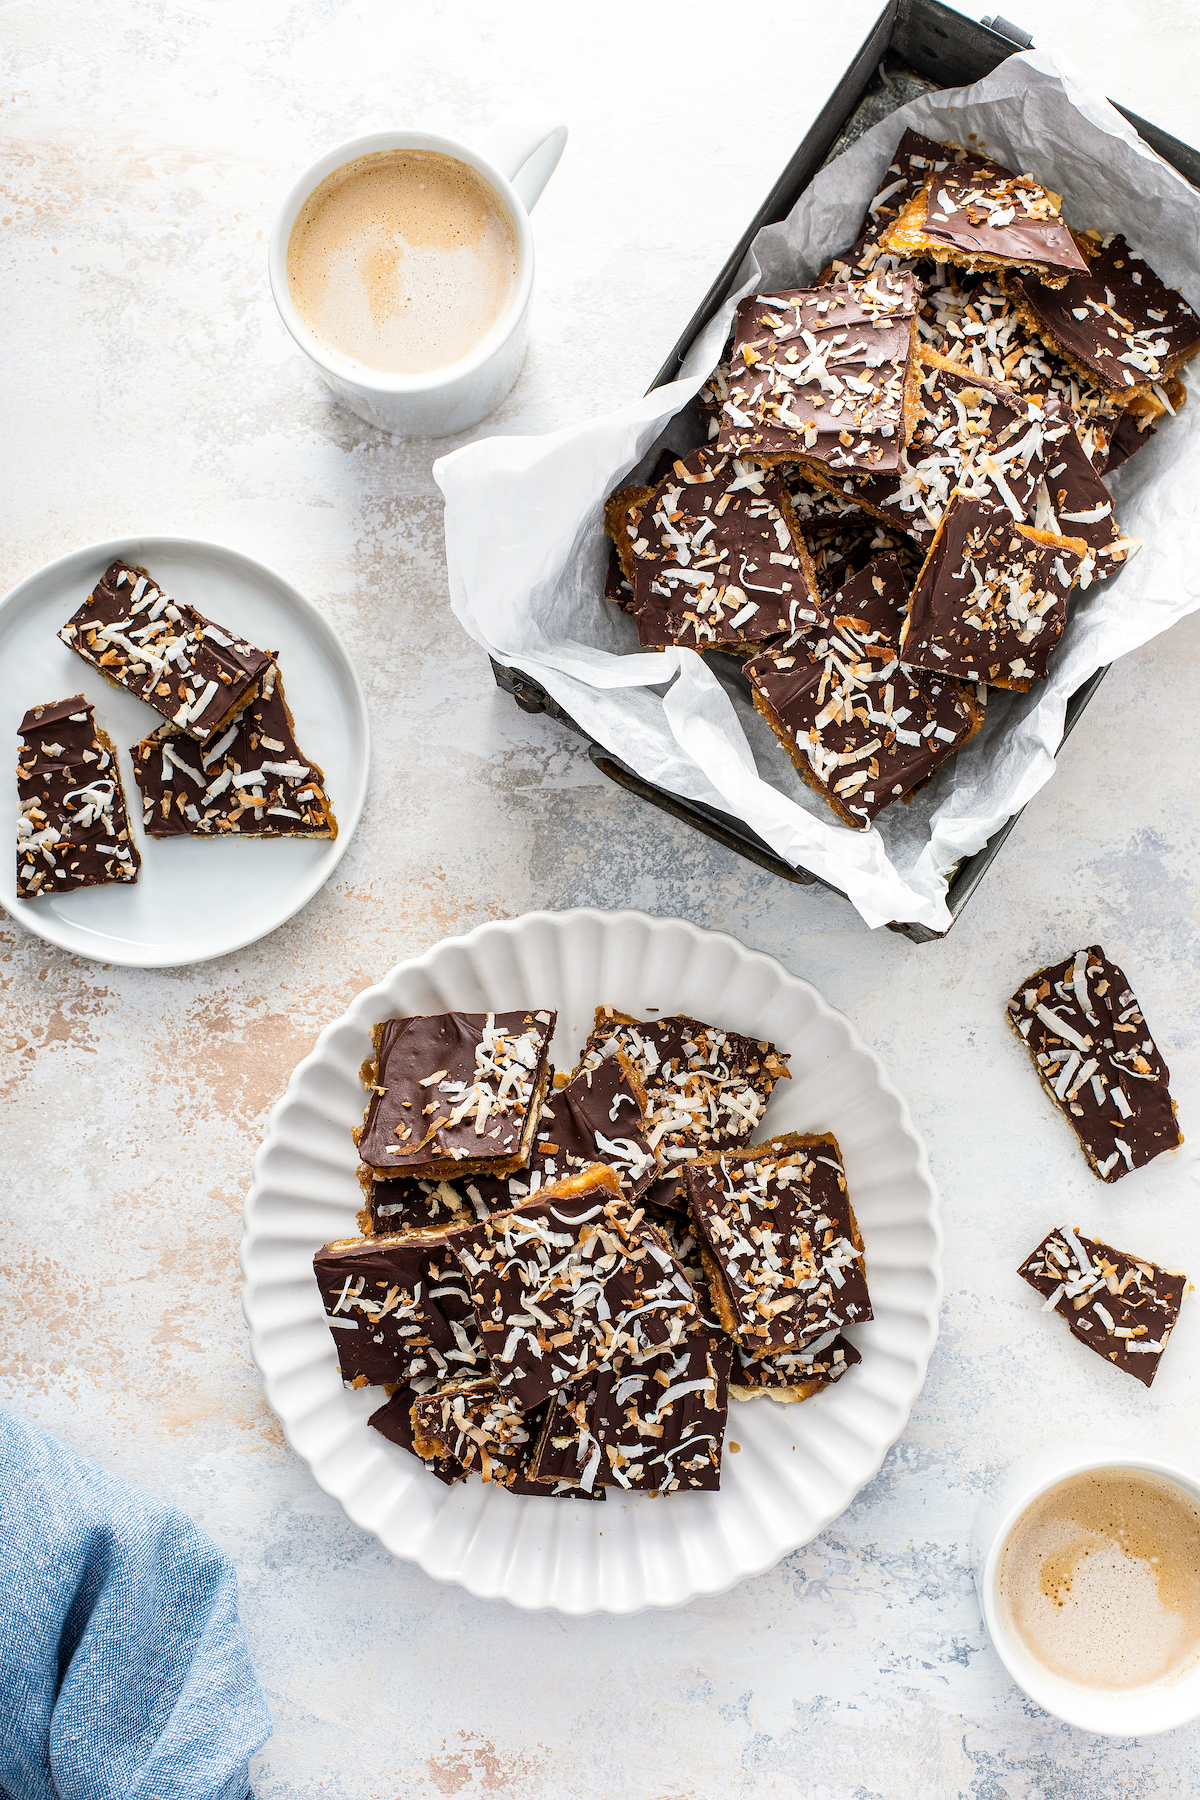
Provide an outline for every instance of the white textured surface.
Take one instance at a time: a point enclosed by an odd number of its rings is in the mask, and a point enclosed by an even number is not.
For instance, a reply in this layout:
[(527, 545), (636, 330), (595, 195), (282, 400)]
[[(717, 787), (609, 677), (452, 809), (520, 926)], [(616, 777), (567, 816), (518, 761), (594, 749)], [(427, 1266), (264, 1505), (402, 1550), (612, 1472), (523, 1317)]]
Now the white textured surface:
[[(542, 1796), (544, 1800), (793, 1800), (1001, 1800), (1183, 1800), (1200, 1782), (1197, 1733), (1113, 1746), (1055, 1725), (1023, 1703), (983, 1639), (966, 1560), (971, 1515), (988, 1471), (1069, 1424), (1200, 1465), (1195, 1295), (1150, 1393), (1089, 1358), (1011, 1272), (1048, 1224), (1070, 1218), (1127, 1246), (1200, 1271), (1196, 1145), (1200, 1131), (1200, 810), (1194, 777), (1197, 621), (1191, 620), (1114, 670), (963, 921), (945, 943), (922, 948), (860, 928), (841, 903), (773, 880), (604, 785), (563, 733), (505, 703), (447, 613), (431, 447), (393, 445), (336, 412), (277, 322), (265, 284), (265, 231), (292, 174), (330, 142), (400, 117), (469, 134), (522, 92), (565, 105), (573, 141), (535, 216), (540, 264), (530, 361), (496, 427), (546, 430), (643, 388), (864, 33), (873, 6), (766, 0), (750, 16), (701, 0), (689, 8), (339, 4), (19, 1), (1, 11), (5, 164), (4, 588), (67, 549), (127, 532), (173, 531), (226, 541), (273, 566), (323, 608), (347, 640), (369, 690), (376, 763), (364, 822), (331, 887), (263, 945), (193, 971), (145, 975), (79, 963), (5, 926), (4, 1402), (194, 1514), (237, 1559), (248, 1630), (277, 1727), (254, 1772), (259, 1800)], [(490, 917), (587, 902), (686, 915), (773, 953), (843, 1009), (897, 1077), (929, 1146), (948, 1238), (942, 1335), (908, 1432), (850, 1511), (812, 1546), (726, 1596), (631, 1621), (525, 1616), (434, 1583), (349, 1524), (282, 1444), (245, 1348), (235, 1255), (249, 1163), (270, 1107), (321, 1028), (396, 960)], [(1188, 1146), (1109, 1190), (1094, 1182), (1002, 1021), (1002, 999), (1032, 966), (1094, 935), (1128, 968), (1171, 1065)], [(1041, 0), (1034, 24), (1128, 106), (1184, 137), (1194, 130), (1200, 19), (1183, 1)], [(735, 104), (721, 78), (739, 66), (770, 90)]]

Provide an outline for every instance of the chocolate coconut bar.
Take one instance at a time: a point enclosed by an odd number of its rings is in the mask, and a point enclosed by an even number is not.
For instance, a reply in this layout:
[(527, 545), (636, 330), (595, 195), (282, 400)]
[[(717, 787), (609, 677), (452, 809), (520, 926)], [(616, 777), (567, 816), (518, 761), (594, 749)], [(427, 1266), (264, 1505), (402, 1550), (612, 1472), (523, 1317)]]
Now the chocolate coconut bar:
[(1017, 1271), (1045, 1300), (1043, 1310), (1056, 1310), (1081, 1342), (1148, 1386), (1152, 1384), (1179, 1312), (1188, 1277), (1181, 1272), (1168, 1270), (1064, 1227), (1049, 1234)]
[(529, 1471), (535, 1480), (576, 1482), (587, 1493), (608, 1486), (660, 1494), (689, 1490), (718, 1491), (727, 1418), (731, 1348), (727, 1339), (695, 1329), (677, 1346), (660, 1355), (609, 1363), (562, 1389), (551, 1403)]
[(1083, 540), (1055, 534), (1016, 522), (1005, 506), (955, 490), (910, 597), (908, 618), (900, 639), (900, 654), (907, 665), (970, 681), (1023, 691), (1046, 675), (1049, 656), (1058, 643), (1066, 621), (1068, 596), (1077, 582), (1090, 585), (1096, 559)]
[(1094, 559), (1093, 579), (1104, 580), (1140, 548), (1141, 540), (1124, 536), (1116, 521), (1112, 498), (1106, 483), (1090, 461), (1075, 426), (1074, 415), (1054, 396), (1048, 397), (1045, 408), (1045, 468), (1037, 508), (1032, 520), (1034, 526), (1068, 534), (1086, 544)]
[(702, 1254), (714, 1303), (723, 1327), (751, 1357), (830, 1347), (843, 1327), (873, 1317), (863, 1262), (863, 1246), (848, 1195), (840, 1151), (833, 1135), (791, 1133), (747, 1150), (714, 1152), (687, 1165), (684, 1172), (690, 1208), (702, 1239)]
[(861, 1355), (847, 1339), (839, 1334), (829, 1334), (829, 1342), (819, 1339), (815, 1345), (762, 1357), (750, 1356), (741, 1346), (736, 1346), (730, 1378), (730, 1397), (739, 1401), (763, 1397), (782, 1403), (800, 1402), (834, 1384), (855, 1364), (861, 1362)]
[(1155, 1044), (1125, 974), (1094, 944), (1030, 976), (1007, 1003), (1009, 1022), (1024, 1041), (1046, 1091), (1074, 1128), (1090, 1166), (1099, 1178), (1110, 1183), (1183, 1142), (1169, 1088), (1169, 1070)]
[(447, 1455), (421, 1455), (416, 1447), (412, 1416), (413, 1403), (419, 1398), (435, 1392), (441, 1384), (433, 1377), (398, 1383), (384, 1405), (370, 1415), (367, 1423), (389, 1440), (418, 1458), (435, 1477), (446, 1485), (454, 1485), (466, 1479), (467, 1470), (455, 1457)]
[(331, 1242), (317, 1252), (312, 1263), (345, 1382), (354, 1387), (422, 1378), (446, 1379), (484, 1371), (485, 1365), (469, 1293), (455, 1254), (462, 1231), (435, 1227), (419, 1231)]
[(616, 1173), (601, 1164), (547, 1186), (520, 1207), (491, 1217), (463, 1233), (457, 1245), (493, 1374), (506, 1395), (526, 1412), (546, 1400), (554, 1390), (613, 1358), (678, 1345), (697, 1316), (692, 1291), (658, 1231), (624, 1198)]
[(1124, 404), (1140, 395), (1154, 397), (1165, 412), (1175, 410), (1164, 384), (1200, 349), (1200, 318), (1177, 291), (1167, 287), (1144, 260), (1134, 254), (1121, 234), (1086, 234), (1079, 240), (1088, 253), (1064, 285), (1052, 291), (1036, 281), (1018, 276), (1006, 278), (1005, 286), (1029, 324), (1084, 378), (1098, 383)]
[(943, 145), (910, 129), (905, 130), (862, 221), (857, 238), (851, 247), (833, 259), (822, 279), (841, 281), (864, 278), (878, 267), (889, 268), (902, 260), (897, 256), (888, 257), (881, 249), (880, 239), (910, 203), (921, 193), (932, 176), (943, 173), (951, 163), (971, 161), (981, 167), (988, 165), (954, 145)]
[(848, 578), (878, 556), (891, 555), (897, 559), (908, 582), (915, 580), (925, 556), (905, 530), (893, 527), (834, 489), (814, 486), (797, 476), (789, 486), (793, 507), (813, 561), (819, 593), (828, 613), (828, 603)]
[(551, 1011), (485, 1013), (456, 1012), (384, 1021), (374, 1029), (375, 1060), (364, 1065), (363, 1080), (372, 1093), (363, 1124), (355, 1133), (360, 1159), (382, 1179), (462, 1179), (475, 1174), (508, 1175), (529, 1158), (548, 1081), (548, 1053), (556, 1017)]
[(18, 729), (16, 891), (19, 898), (32, 899), (115, 882), (130, 883), (137, 881), (142, 859), (130, 836), (115, 747), (95, 722), (93, 709), (82, 694), (27, 710)]
[(631, 614), (634, 610), (634, 601), (633, 588), (624, 574), (615, 543), (611, 549), (605, 577), (604, 598), (624, 612)]
[(489, 1377), (473, 1381), (447, 1385), (413, 1400), (411, 1408), (413, 1450), (424, 1462), (446, 1460), (458, 1463), (466, 1475), (478, 1469), (483, 1481), (510, 1488), (523, 1469), (530, 1447), (530, 1436), (525, 1416)]
[(111, 564), (86, 600), (57, 635), (111, 682), (142, 699), (198, 743), (208, 744), (254, 695), (273, 658), (271, 653), (254, 647), (187, 604), (173, 601), (142, 569), (117, 560)]
[(175, 725), (166, 724), (131, 748), (135, 775), (142, 796), (144, 829), (150, 837), (205, 836), (336, 838), (337, 824), (325, 787), (324, 771), (300, 750), (276, 663), (272, 663), (263, 675), (260, 691), (209, 747), (198, 745)]
[(647, 1096), (644, 1128), (649, 1146), (659, 1154), (667, 1173), (644, 1192), (646, 1200), (674, 1211), (687, 1206), (678, 1168), (700, 1152), (747, 1139), (758, 1127), (776, 1081), (789, 1078), (788, 1057), (769, 1042), (746, 1037), (683, 1015), (669, 1015), (659, 1020), (641, 1021), (602, 1005), (582, 1052), (575, 1078), (601, 1066), (604, 1060), (620, 1052), (629, 1059)]
[(921, 288), (914, 275), (882, 273), (861, 281), (747, 297), (737, 309), (730, 384), (717, 441), (718, 450), (761, 463), (797, 462), (838, 472), (893, 472), (914, 420), (914, 347)]
[(1034, 277), (1054, 288), (1061, 287), (1072, 273), (1086, 271), (1087, 265), (1061, 215), (1061, 196), (1049, 192), (1029, 174), (1016, 175), (986, 159), (969, 155), (930, 175), (922, 191), (908, 202), (896, 219), (880, 236), (880, 249), (891, 255), (928, 259), (975, 271), (1015, 270)]
[(870, 563), (847, 581), (831, 603), (833, 623), (826, 633), (809, 633), (771, 649), (745, 664), (756, 708), (768, 722), (802, 778), (847, 825), (866, 830), (883, 809), (924, 782), (982, 727), (983, 712), (971, 691), (949, 676), (937, 675), (900, 663), (898, 647), (908, 602), (908, 586), (897, 560), (886, 556)]
[(610, 497), (606, 510), (607, 527), (616, 544), (624, 574), (633, 588), (632, 613), (642, 647), (657, 648), (678, 644), (694, 649), (745, 652), (822, 617), (811, 560), (779, 477), (749, 462), (703, 447), (675, 460), (669, 474), (651, 489), (623, 488)]

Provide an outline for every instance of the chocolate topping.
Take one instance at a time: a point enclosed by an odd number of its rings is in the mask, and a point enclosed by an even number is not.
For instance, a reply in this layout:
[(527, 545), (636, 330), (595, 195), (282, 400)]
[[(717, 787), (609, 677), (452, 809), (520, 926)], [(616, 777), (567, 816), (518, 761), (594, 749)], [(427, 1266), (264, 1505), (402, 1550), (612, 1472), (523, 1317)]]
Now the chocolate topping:
[(826, 609), (839, 588), (855, 573), (879, 556), (892, 555), (898, 560), (907, 583), (915, 580), (925, 556), (905, 530), (893, 528), (846, 497), (822, 486), (816, 488), (797, 476), (790, 485), (790, 498), (813, 562), (819, 592)]
[(748, 662), (745, 671), (752, 685), (755, 706), (769, 722), (799, 772), (846, 823), (862, 830), (896, 799), (920, 784), (981, 727), (982, 713), (972, 696), (953, 679), (918, 671), (899, 662), (898, 644), (908, 601), (908, 586), (895, 558), (873, 560), (847, 581), (830, 605), (835, 621), (826, 633), (807, 633)]
[(557, 1014), (543, 1010), (484, 1014), (457, 1012), (387, 1021), (375, 1028), (375, 1062), (364, 1070), (364, 1081), (373, 1091), (357, 1140), (360, 1158), (381, 1177), (406, 1176), (417, 1179), (462, 1178), (475, 1173), (507, 1174), (527, 1159), (547, 1081), (548, 1050)]
[(644, 648), (681, 644), (692, 648), (744, 650), (822, 618), (811, 564), (780, 479), (752, 463), (701, 447), (676, 460), (669, 475), (651, 490), (625, 489), (611, 497), (608, 518), (625, 573), (633, 588), (632, 613)]
[(873, 1317), (863, 1264), (862, 1247), (849, 1199), (837, 1141), (829, 1134), (789, 1134), (749, 1150), (713, 1153), (686, 1166), (685, 1175), (689, 1204), (700, 1233), (714, 1301), (725, 1328), (751, 1356), (805, 1349), (816, 1354), (831, 1346), (843, 1327)]
[(112, 563), (84, 603), (57, 635), (114, 683), (141, 698), (197, 742), (207, 744), (251, 696), (273, 659), (271, 654), (238, 639), (234, 633), (213, 623), (191, 606), (171, 600), (142, 569), (117, 560)]
[(994, 170), (1005, 176), (1008, 172), (953, 145), (944, 145), (906, 128), (863, 219), (857, 239), (849, 249), (833, 259), (827, 278), (840, 281), (864, 278), (878, 267), (891, 268), (901, 260), (881, 251), (880, 238), (924, 188), (931, 175), (943, 172), (951, 163), (969, 162), (974, 171)]
[(411, 1407), (419, 1397), (436, 1391), (439, 1385), (434, 1379), (427, 1379), (401, 1383), (385, 1404), (369, 1417), (368, 1423), (390, 1441), (420, 1458), (426, 1468), (445, 1485), (453, 1485), (465, 1479), (467, 1471), (454, 1456), (421, 1456), (415, 1447)]
[(913, 275), (884, 273), (862, 281), (748, 297), (738, 305), (729, 395), (717, 441), (718, 449), (761, 462), (801, 460), (823, 464), (835, 471), (868, 470), (884, 473), (897, 467), (899, 449), (907, 434), (905, 392), (921, 288)]
[(453, 1459), (468, 1474), (478, 1468), (484, 1482), (509, 1487), (522, 1469), (531, 1443), (525, 1417), (490, 1378), (446, 1387), (413, 1400), (411, 1414), (414, 1452), (423, 1459)]
[(1031, 976), (1008, 1002), (1009, 1021), (1024, 1040), (1046, 1090), (1074, 1128), (1095, 1175), (1111, 1183), (1182, 1142), (1168, 1085), (1170, 1072), (1155, 1045), (1124, 973), (1107, 959), (1099, 945), (1092, 945)]
[(1065, 533), (1085, 543), (1095, 558), (1094, 578), (1103, 580), (1140, 547), (1140, 540), (1124, 537), (1116, 522), (1111, 494), (1089, 459), (1075, 427), (1073, 415), (1053, 396), (1046, 401), (1044, 492), (1034, 524)]
[(266, 669), (259, 692), (208, 748), (196, 744), (175, 726), (166, 724), (131, 748), (135, 775), (142, 796), (144, 829), (149, 836), (227, 835), (263, 837), (336, 837), (337, 825), (325, 789), (323, 771), (299, 749), (276, 664)]
[(1143, 1258), (1135, 1257), (1066, 1228), (1050, 1233), (1017, 1271), (1047, 1301), (1043, 1310), (1056, 1310), (1080, 1341), (1150, 1387), (1178, 1315), (1187, 1280), (1184, 1274), (1163, 1269)]
[(658, 1231), (623, 1198), (615, 1173), (599, 1164), (585, 1173), (551, 1185), (517, 1209), (495, 1216), (465, 1232), (458, 1246), (492, 1371), (506, 1395), (524, 1410), (534, 1408), (567, 1382), (612, 1359), (678, 1344), (696, 1315), (692, 1291)]
[(454, 1251), (461, 1233), (436, 1228), (421, 1232), (339, 1241), (324, 1246), (313, 1259), (314, 1271), (339, 1358), (343, 1380), (355, 1386), (421, 1378), (445, 1379), (483, 1372), (485, 1365), (470, 1297)]
[(807, 1349), (780, 1352), (766, 1357), (751, 1357), (740, 1346), (736, 1346), (730, 1380), (730, 1396), (735, 1399), (751, 1399), (761, 1394), (782, 1401), (801, 1401), (835, 1383), (855, 1364), (861, 1362), (861, 1355), (845, 1337), (839, 1335), (818, 1351)]
[(18, 728), (16, 890), (19, 898), (36, 898), (104, 884), (137, 881), (142, 858), (130, 838), (124, 797), (114, 745), (94, 724), (93, 709), (82, 694), (28, 710)]
[(1200, 348), (1200, 319), (1179, 293), (1167, 287), (1145, 261), (1133, 254), (1122, 235), (1112, 234), (1103, 238), (1081, 240), (1097, 251), (1088, 264), (1081, 257), (1078, 271), (1060, 288), (1053, 291), (1026, 277), (1009, 278), (1009, 290), (1026, 310), (1030, 324), (1075, 365), (1125, 402), (1135, 390), (1150, 391), (1172, 374)]
[(1068, 596), (1077, 580), (1090, 581), (1095, 562), (1083, 540), (1052, 535), (1015, 522), (1007, 508), (959, 491), (952, 498), (910, 598), (909, 616), (899, 647), (906, 663), (960, 678), (1025, 692), (1033, 679), (1044, 679), (1050, 654), (1060, 639), (1066, 618)]
[(1084, 271), (1087, 266), (1059, 212), (1061, 202), (1027, 174), (1015, 175), (993, 163), (969, 156), (931, 176), (922, 192), (907, 204), (898, 218), (881, 236), (881, 248), (891, 254), (932, 258), (975, 269), (1023, 269), (1057, 286), (1073, 271)]

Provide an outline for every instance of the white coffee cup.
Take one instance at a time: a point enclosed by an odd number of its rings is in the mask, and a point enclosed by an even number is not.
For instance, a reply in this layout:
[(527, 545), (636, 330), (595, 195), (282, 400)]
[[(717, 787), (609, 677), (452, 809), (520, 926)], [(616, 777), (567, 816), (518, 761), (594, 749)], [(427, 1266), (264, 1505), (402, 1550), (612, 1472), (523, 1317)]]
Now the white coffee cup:
[(1020, 1517), (1043, 1493), (1074, 1476), (1101, 1469), (1151, 1475), (1171, 1484), (1200, 1506), (1200, 1478), (1176, 1467), (1114, 1446), (1077, 1444), (1032, 1453), (1011, 1466), (982, 1501), (975, 1517), (972, 1539), (972, 1563), (983, 1619), (993, 1646), (1012, 1679), (1041, 1708), (1069, 1724), (1098, 1734), (1121, 1737), (1157, 1734), (1200, 1718), (1200, 1665), (1170, 1681), (1129, 1690), (1094, 1688), (1072, 1682), (1046, 1668), (1007, 1627), (997, 1591), (1002, 1551)]
[[(296, 182), (275, 219), (269, 246), (269, 274), (273, 295), (285, 326), (337, 396), (360, 417), (386, 431), (407, 437), (442, 437), (471, 429), (501, 404), (517, 380), (526, 350), (528, 313), (534, 274), (534, 244), (528, 216), (560, 159), (567, 137), (567, 127), (518, 107), (504, 114), (487, 132), (478, 148), (429, 132), (398, 130), (377, 132), (349, 141), (326, 153)], [(303, 322), (291, 298), (287, 276), (288, 246), (296, 219), (317, 185), (356, 158), (399, 149), (430, 151), (465, 162), (488, 182), (509, 215), (518, 247), (518, 278), (510, 305), (469, 353), (443, 368), (416, 374), (388, 373), (339, 355), (321, 342)]]

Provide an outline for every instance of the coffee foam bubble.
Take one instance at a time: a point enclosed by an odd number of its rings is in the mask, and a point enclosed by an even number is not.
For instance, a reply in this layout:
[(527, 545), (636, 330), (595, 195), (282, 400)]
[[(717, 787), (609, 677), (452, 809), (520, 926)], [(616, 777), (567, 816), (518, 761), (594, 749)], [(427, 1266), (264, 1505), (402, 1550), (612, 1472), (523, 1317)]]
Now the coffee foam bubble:
[(1014, 1637), (1046, 1668), (1065, 1679), (1091, 1688), (1124, 1690), (1168, 1683), (1200, 1661), (1200, 1509), (1179, 1488), (1155, 1477), (1131, 1471), (1100, 1470), (1070, 1478), (1037, 1499), (1017, 1521), (1000, 1555), (997, 1592), (1002, 1620)]
[(446, 367), (473, 350), (507, 309), (518, 286), (518, 251), (515, 230), (502, 202), (488, 183), (467, 163), (434, 152), (398, 149), (356, 159), (326, 178), (306, 201), (293, 228), (287, 254), (288, 291), (303, 322), (328, 350), (375, 370), (417, 375)]

